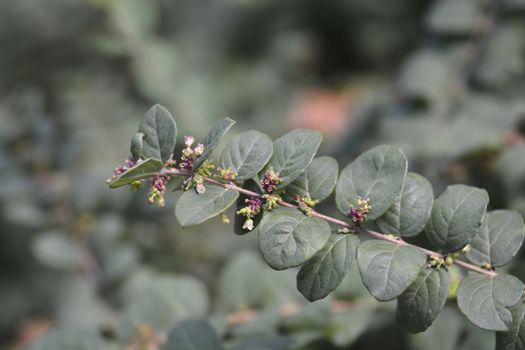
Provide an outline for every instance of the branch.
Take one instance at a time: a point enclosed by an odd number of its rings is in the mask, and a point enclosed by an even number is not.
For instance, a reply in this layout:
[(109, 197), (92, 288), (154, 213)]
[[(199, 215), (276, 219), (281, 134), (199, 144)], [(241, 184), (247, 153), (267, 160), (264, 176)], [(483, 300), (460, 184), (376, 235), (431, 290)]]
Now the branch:
[[(362, 228), (359, 231), (378, 239), (386, 241), (402, 246), (409, 246), (417, 248), (423, 251), (428, 256), (442, 259), (446, 258), (443, 254), (427, 249), (418, 246), (407, 242), (399, 237), (389, 236), (373, 230)], [(259, 193), (242, 188), (231, 182), (225, 183), (212, 178), (205, 177), (204, 180), (208, 182), (222, 187), (229, 190), (235, 190), (248, 196), (253, 197), (263, 197)], [(489, 277), (494, 277), (498, 275), (495, 271), (482, 268), (458, 259), (454, 259), (452, 263), (467, 270), (486, 275)], [(325, 215), (314, 210), (312, 210), (311, 215), (342, 227), (353, 229), (356, 228), (342, 220)], [(297, 205), (292, 204), (282, 200), (279, 200), (279, 205), (286, 207), (300, 209)], [(188, 176), (189, 174), (174, 169), (171, 173), (173, 175), (184, 176)]]

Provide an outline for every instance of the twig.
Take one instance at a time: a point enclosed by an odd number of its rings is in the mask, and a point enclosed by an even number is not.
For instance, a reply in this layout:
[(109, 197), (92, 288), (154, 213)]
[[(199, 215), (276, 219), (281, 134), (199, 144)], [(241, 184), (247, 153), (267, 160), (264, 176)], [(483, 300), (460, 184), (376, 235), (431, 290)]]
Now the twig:
[[(442, 259), (446, 258), (443, 254), (414, 245), (403, 240), (399, 237), (395, 237), (383, 234), (379, 232), (368, 229), (360, 229), (360, 231), (378, 239), (390, 242), (402, 246), (410, 246), (422, 250), (428, 257), (436, 257)], [(263, 197), (259, 193), (242, 188), (232, 182), (224, 183), (215, 179), (205, 177), (204, 180), (210, 183), (220, 186), (229, 190), (235, 190), (248, 196), (253, 197)], [(485, 275), (490, 277), (494, 277), (498, 275), (495, 271), (482, 268), (458, 259), (454, 259), (452, 263), (467, 270)], [(337, 225), (344, 227), (353, 229), (354, 227), (348, 223), (339, 219), (331, 217), (313, 210), (312, 210), (311, 215)], [(298, 208), (298, 206), (279, 199), (279, 205), (290, 208)], [(190, 175), (173, 169), (172, 175), (187, 176)]]

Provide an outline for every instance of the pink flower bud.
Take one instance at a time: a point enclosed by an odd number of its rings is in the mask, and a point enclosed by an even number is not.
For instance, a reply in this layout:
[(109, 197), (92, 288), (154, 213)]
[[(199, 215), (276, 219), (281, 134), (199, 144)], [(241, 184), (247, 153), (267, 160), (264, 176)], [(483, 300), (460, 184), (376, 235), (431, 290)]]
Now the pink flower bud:
[(185, 144), (187, 147), (191, 147), (191, 146), (194, 142), (194, 137), (192, 136), (184, 136)]

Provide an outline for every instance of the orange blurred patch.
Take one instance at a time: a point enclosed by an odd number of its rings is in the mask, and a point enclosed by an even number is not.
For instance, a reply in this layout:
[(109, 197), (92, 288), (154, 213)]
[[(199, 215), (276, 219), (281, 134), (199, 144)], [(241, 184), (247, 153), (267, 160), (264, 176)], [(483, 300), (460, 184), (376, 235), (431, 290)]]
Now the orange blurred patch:
[(29, 321), (20, 328), (17, 340), (7, 349), (12, 350), (20, 350), (35, 340), (39, 338), (45, 334), (49, 329), (51, 325), (51, 321), (46, 319), (36, 319)]
[(323, 133), (325, 137), (332, 139), (336, 139), (340, 138), (346, 134), (350, 128), (352, 103), (362, 92), (354, 90), (331, 90), (318, 88), (314, 88), (306, 91), (299, 96), (293, 105), (289, 114), (290, 127), (295, 128), (306, 128), (318, 130)]

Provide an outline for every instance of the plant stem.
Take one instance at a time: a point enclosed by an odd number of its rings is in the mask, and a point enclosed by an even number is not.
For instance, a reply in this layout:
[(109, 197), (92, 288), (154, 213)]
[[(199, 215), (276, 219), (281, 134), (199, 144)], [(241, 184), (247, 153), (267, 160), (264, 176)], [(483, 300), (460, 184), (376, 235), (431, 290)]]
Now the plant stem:
[[(378, 239), (390, 242), (402, 246), (409, 246), (417, 248), (423, 251), (428, 257), (436, 257), (442, 259), (446, 258), (443, 254), (414, 245), (405, 241), (401, 238), (383, 234), (374, 230), (366, 229), (360, 229), (360, 231)], [(262, 197), (261, 194), (242, 188), (231, 182), (226, 183), (210, 178), (206, 177), (203, 179), (208, 182), (225, 188), (231, 190), (235, 190), (248, 196), (253, 197)], [(452, 263), (467, 270), (485, 275), (489, 277), (494, 277), (498, 275), (495, 271), (482, 268), (458, 259), (454, 259)], [(348, 223), (342, 220), (325, 215), (314, 210), (312, 210), (311, 215), (337, 225), (348, 228), (353, 229), (355, 228)], [(290, 208), (298, 208), (298, 206), (279, 199), (279, 205)], [(172, 173), (178, 175), (188, 176), (188, 174), (178, 171)]]

